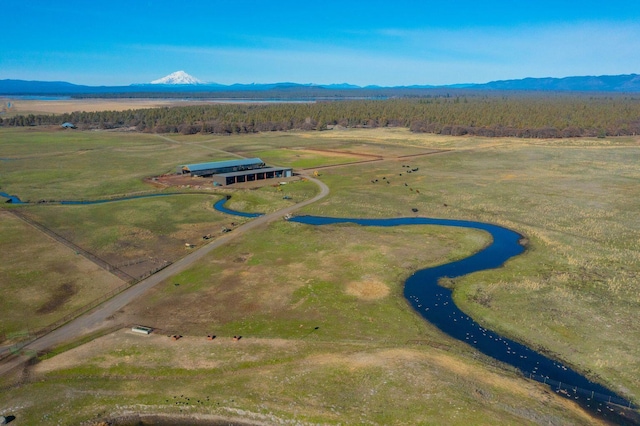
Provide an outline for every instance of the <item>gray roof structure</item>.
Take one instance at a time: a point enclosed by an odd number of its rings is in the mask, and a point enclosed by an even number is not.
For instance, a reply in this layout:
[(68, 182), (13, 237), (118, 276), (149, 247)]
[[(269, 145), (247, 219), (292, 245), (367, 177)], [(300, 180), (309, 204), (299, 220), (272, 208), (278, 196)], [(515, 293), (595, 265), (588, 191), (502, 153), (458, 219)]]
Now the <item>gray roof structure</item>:
[(249, 166), (259, 164), (263, 164), (263, 161), (259, 158), (252, 158), (248, 159), (243, 159), (222, 161), (214, 162), (191, 164), (181, 166), (183, 170), (187, 170), (191, 172), (232, 167), (236, 167)]

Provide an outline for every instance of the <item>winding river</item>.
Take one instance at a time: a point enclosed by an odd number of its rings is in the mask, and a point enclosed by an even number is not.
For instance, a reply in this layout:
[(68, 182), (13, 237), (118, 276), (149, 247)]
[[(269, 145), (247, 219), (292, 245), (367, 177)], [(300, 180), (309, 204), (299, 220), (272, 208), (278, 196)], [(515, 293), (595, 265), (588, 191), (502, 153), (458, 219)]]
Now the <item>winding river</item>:
[[(627, 418), (618, 415), (609, 403), (634, 408), (633, 404), (609, 389), (585, 377), (571, 368), (524, 345), (483, 327), (457, 307), (452, 297), (452, 291), (437, 284), (441, 278), (455, 278), (475, 272), (501, 267), (507, 260), (524, 252), (521, 235), (509, 229), (493, 224), (469, 221), (416, 217), (377, 219), (320, 217), (316, 216), (293, 216), (288, 221), (317, 226), (347, 223), (363, 226), (385, 227), (419, 225), (432, 225), (471, 228), (488, 232), (492, 237), (491, 244), (469, 257), (453, 262), (417, 271), (406, 280), (404, 291), (405, 298), (420, 315), (448, 335), (470, 345), (480, 352), (497, 360), (517, 368), (526, 377), (546, 384), (561, 395), (571, 399), (609, 419), (615, 418), (616, 422), (626, 423)], [(215, 208), (228, 214), (243, 214), (226, 208), (221, 210), (218, 205), (222, 206), (226, 199), (216, 203)]]
[[(619, 423), (630, 421), (623, 412), (615, 412), (620, 406), (636, 408), (633, 404), (602, 385), (594, 382), (562, 363), (533, 350), (520, 343), (502, 336), (480, 325), (456, 306), (450, 290), (437, 284), (441, 278), (454, 278), (483, 270), (501, 267), (508, 260), (524, 252), (521, 242), (522, 236), (511, 230), (492, 224), (469, 221), (415, 217), (379, 219), (339, 218), (312, 216), (297, 216), (287, 219), (291, 222), (317, 226), (345, 223), (352, 223), (356, 225), (384, 227), (422, 225), (452, 226), (482, 230), (493, 236), (491, 244), (469, 257), (453, 262), (417, 271), (406, 280), (404, 294), (411, 306), (425, 319), (450, 336), (468, 344), (483, 354), (514, 367), (527, 377), (548, 384), (553, 390), (566, 397), (575, 400), (583, 406)], [(59, 204), (95, 204), (133, 199), (177, 194), (164, 193), (91, 201), (64, 201)], [(228, 197), (215, 202), (214, 208), (222, 213), (246, 217), (258, 217), (262, 214), (238, 212), (224, 207)], [(0, 196), (8, 198), (11, 203), (19, 204), (24, 203), (17, 197), (0, 192)]]
[(519, 369), (526, 376), (534, 375), (564, 384), (561, 388), (569, 386), (583, 388), (607, 396), (618, 397), (614, 393), (602, 386), (589, 380), (572, 369), (529, 348), (483, 327), (459, 309), (454, 303), (451, 290), (440, 286), (437, 282), (442, 278), (455, 278), (478, 271), (500, 267), (509, 259), (522, 253), (525, 249), (520, 243), (522, 236), (513, 231), (493, 224), (467, 221), (415, 217), (384, 219), (355, 219), (308, 216), (296, 216), (289, 221), (313, 225), (325, 225), (343, 223), (352, 223), (363, 226), (376, 226), (385, 227), (415, 225), (433, 225), (472, 228), (488, 232), (492, 236), (493, 242), (473, 255), (457, 261), (417, 271), (405, 281), (404, 295), (410, 304), (424, 318), (450, 336), (471, 345), (480, 352)]

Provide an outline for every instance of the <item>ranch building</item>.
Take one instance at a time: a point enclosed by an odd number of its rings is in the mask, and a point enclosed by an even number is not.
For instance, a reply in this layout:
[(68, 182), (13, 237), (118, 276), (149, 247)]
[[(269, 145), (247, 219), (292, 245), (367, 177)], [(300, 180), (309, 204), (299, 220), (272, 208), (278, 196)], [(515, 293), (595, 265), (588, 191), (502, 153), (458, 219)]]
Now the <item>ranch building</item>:
[(269, 179), (289, 177), (293, 175), (292, 168), (282, 167), (267, 167), (265, 163), (259, 158), (253, 158), (249, 159), (245, 159), (182, 165), (178, 167), (178, 174), (190, 174), (191, 176), (212, 177), (214, 185), (224, 186), (236, 183), (249, 182)]

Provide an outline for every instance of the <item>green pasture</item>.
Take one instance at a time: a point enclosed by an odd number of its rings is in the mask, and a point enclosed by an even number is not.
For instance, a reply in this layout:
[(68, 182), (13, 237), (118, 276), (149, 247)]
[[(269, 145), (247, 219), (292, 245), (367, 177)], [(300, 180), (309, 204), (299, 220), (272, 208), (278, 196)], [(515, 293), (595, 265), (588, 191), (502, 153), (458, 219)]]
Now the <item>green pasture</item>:
[[(549, 396), (540, 385), (521, 380), (514, 372), (496, 365), (462, 343), (453, 342), (413, 314), (402, 297), (402, 280), (416, 268), (458, 259), (482, 247), (488, 240), (483, 232), (423, 226), (386, 229), (336, 225), (319, 228), (282, 221), (244, 237), (161, 286), (127, 309), (133, 310), (139, 322), (160, 328), (150, 336), (133, 335), (126, 331), (111, 334), (40, 363), (32, 371), (41, 381), (24, 384), (6, 396), (7, 403), (16, 404), (29, 396), (34, 402), (21, 418), (28, 422), (59, 422), (63, 424), (117, 417), (125, 412), (208, 415), (276, 422), (372, 424), (418, 423), (424, 422), (456, 424), (533, 424), (539, 419), (576, 425), (585, 419), (580, 412)], [(369, 299), (349, 292), (350, 282), (378, 282), (389, 289)], [(175, 342), (166, 335), (183, 334), (184, 338)], [(232, 335), (242, 335), (241, 341), (232, 342)], [(216, 334), (214, 341), (205, 340), (207, 334)], [(49, 371), (52, 362), (59, 366)]]
[(278, 180), (274, 180), (272, 185), (263, 187), (255, 190), (234, 190), (226, 193), (231, 195), (231, 199), (225, 204), (226, 207), (237, 211), (255, 213), (270, 213), (307, 199), (311, 198), (317, 194), (319, 190), (316, 184), (309, 181), (291, 181), (284, 185), (280, 185)]
[(235, 157), (194, 144), (186, 144), (164, 139), (155, 135), (122, 133), (49, 130), (29, 129), (0, 129), (0, 151), (2, 155), (2, 170), (0, 174), (0, 191), (18, 195), (24, 200), (65, 200), (93, 199), (153, 190), (143, 179), (166, 173), (175, 173), (177, 165), (227, 159)]
[(300, 169), (342, 164), (363, 160), (362, 157), (343, 155), (323, 155), (319, 152), (315, 152), (305, 151), (301, 149), (297, 150), (272, 150), (262, 150), (252, 151), (250, 155), (261, 158), (266, 163), (270, 165), (287, 166)]
[(199, 240), (203, 234), (218, 233), (221, 227), (228, 221), (228, 217), (215, 211), (212, 206), (221, 197), (195, 194), (176, 195), (129, 200), (90, 205), (36, 205), (27, 207), (22, 210), (33, 219), (78, 245), (101, 257), (126, 259), (128, 252), (134, 252), (141, 256), (153, 254), (154, 248), (161, 250), (163, 245), (173, 246), (173, 251), (169, 246), (164, 250), (170, 252), (184, 252), (184, 242)]
[(141, 181), (144, 177), (160, 174), (175, 170), (175, 166), (174, 147), (153, 136), (139, 135), (83, 132), (45, 131), (26, 129), (1, 129), (0, 134), (0, 149), (4, 159), (2, 172), (0, 176), (1, 191), (19, 195), (24, 200), (36, 200), (83, 199), (141, 191), (150, 189)]
[[(412, 159), (411, 164), (420, 168), (418, 172), (399, 176), (401, 164), (377, 163), (346, 169), (325, 170), (322, 178), (332, 189), (331, 196), (320, 205), (308, 206), (305, 211), (316, 214), (384, 217), (410, 214), (408, 207), (418, 208), (420, 215), (484, 221), (501, 224), (519, 232), (529, 239), (527, 253), (510, 262), (509, 267), (480, 273), (457, 280), (454, 294), (458, 304), (485, 325), (560, 358), (621, 393), (635, 399), (640, 392), (640, 346), (629, 342), (640, 341), (640, 327), (634, 319), (640, 305), (640, 288), (635, 278), (640, 271), (640, 231), (636, 213), (640, 208), (640, 170), (637, 166), (640, 154), (635, 140), (622, 138), (597, 144), (597, 140), (542, 141), (496, 140), (496, 148), (468, 150), (476, 140), (462, 138), (454, 152)], [(440, 139), (431, 136), (435, 148)], [(380, 182), (371, 183), (369, 178), (375, 176)]]
[(0, 212), (0, 286), (2, 290), (0, 301), (0, 339), (15, 342), (69, 314), (123, 284), (119, 279), (79, 256), (74, 251), (55, 242), (29, 225), (9, 214)]
[[(415, 318), (403, 297), (402, 282), (413, 272), (427, 265), (435, 265), (466, 257), (490, 242), (487, 234), (477, 231), (420, 226), (389, 229), (339, 225), (316, 227), (282, 221), (235, 241), (206, 261), (174, 277), (172, 281), (156, 288), (146, 301), (135, 304), (143, 322), (161, 321), (161, 327), (179, 333), (204, 333), (211, 329), (229, 335), (238, 334), (268, 338), (296, 339), (315, 326), (322, 326), (316, 334), (324, 339), (369, 340), (402, 342), (416, 337)], [(194, 315), (190, 307), (201, 305), (203, 315)], [(170, 305), (173, 313), (169, 319), (161, 315)], [(216, 300), (214, 304), (197, 302), (199, 300)]]
[[(116, 332), (44, 361), (32, 369), (33, 380), (0, 393), (2, 400), (27, 422), (68, 424), (116, 417), (125, 412), (214, 415), (248, 421), (338, 424), (587, 424), (593, 421), (569, 401), (560, 400), (541, 385), (522, 380), (515, 372), (450, 339), (412, 312), (402, 295), (402, 283), (414, 270), (467, 256), (487, 244), (487, 235), (478, 231), (441, 227), (365, 228), (349, 224), (316, 227), (281, 221), (239, 237), (127, 307), (127, 317), (162, 330), (149, 338)], [(303, 209), (298, 213), (345, 217), (375, 217), (422, 216), (485, 221), (509, 227), (526, 237), (527, 251), (500, 268), (450, 281), (457, 304), (482, 324), (557, 358), (633, 401), (640, 402), (640, 325), (635, 319), (640, 308), (640, 230), (636, 213), (640, 210), (640, 149), (635, 138), (547, 140), (493, 139), (415, 135), (401, 129), (274, 133), (228, 137), (125, 135), (95, 132), (64, 133), (1, 129), (2, 162), (0, 190), (29, 199), (110, 196), (151, 190), (141, 179), (168, 171), (180, 164), (228, 152), (271, 155), (274, 163), (295, 164), (296, 148), (318, 148), (384, 155), (392, 160), (323, 169), (320, 177), (332, 190), (328, 197)], [(210, 205), (221, 196), (232, 195), (228, 207), (242, 211), (271, 212), (318, 193), (311, 181), (257, 190), (222, 190), (210, 195), (185, 195), (91, 206), (13, 206), (85, 247), (113, 257), (156, 253), (159, 246), (178, 257), (186, 239), (235, 220), (213, 211)], [(15, 240), (26, 248), (22, 260), (38, 252), (26, 238)], [(3, 220), (0, 235), (12, 240), (19, 237)], [(207, 401), (199, 405), (174, 404), (186, 396)], [(37, 260), (34, 273), (46, 273), (52, 264)], [(451, 151), (409, 158), (392, 158), (437, 150)], [(104, 169), (101, 183), (91, 181), (95, 169)], [(186, 338), (173, 342), (165, 335), (179, 333)], [(210, 343), (203, 338), (212, 332), (221, 338)], [(17, 277), (29, 287), (37, 280)], [(48, 168), (58, 158), (61, 170)], [(231, 342), (232, 335), (242, 335), (240, 342)], [(21, 168), (35, 164), (28, 174)], [(65, 356), (77, 361), (65, 365)]]

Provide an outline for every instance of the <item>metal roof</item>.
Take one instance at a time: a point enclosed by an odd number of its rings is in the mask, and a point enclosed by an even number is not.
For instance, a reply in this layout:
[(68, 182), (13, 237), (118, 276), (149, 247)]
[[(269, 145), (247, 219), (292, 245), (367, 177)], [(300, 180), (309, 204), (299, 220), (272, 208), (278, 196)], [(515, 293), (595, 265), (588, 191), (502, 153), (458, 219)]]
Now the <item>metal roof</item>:
[(232, 177), (245, 175), (252, 174), (270, 172), (285, 171), (289, 170), (292, 171), (292, 168), (288, 167), (271, 167), (269, 168), (264, 168), (248, 170), (236, 172), (232, 172), (219, 174), (215, 175), (215, 177)]
[(181, 166), (182, 168), (191, 172), (195, 171), (199, 171), (231, 167), (248, 166), (258, 164), (263, 164), (263, 161), (259, 158), (252, 158), (248, 159), (231, 160), (214, 162), (213, 162), (184, 165)]

